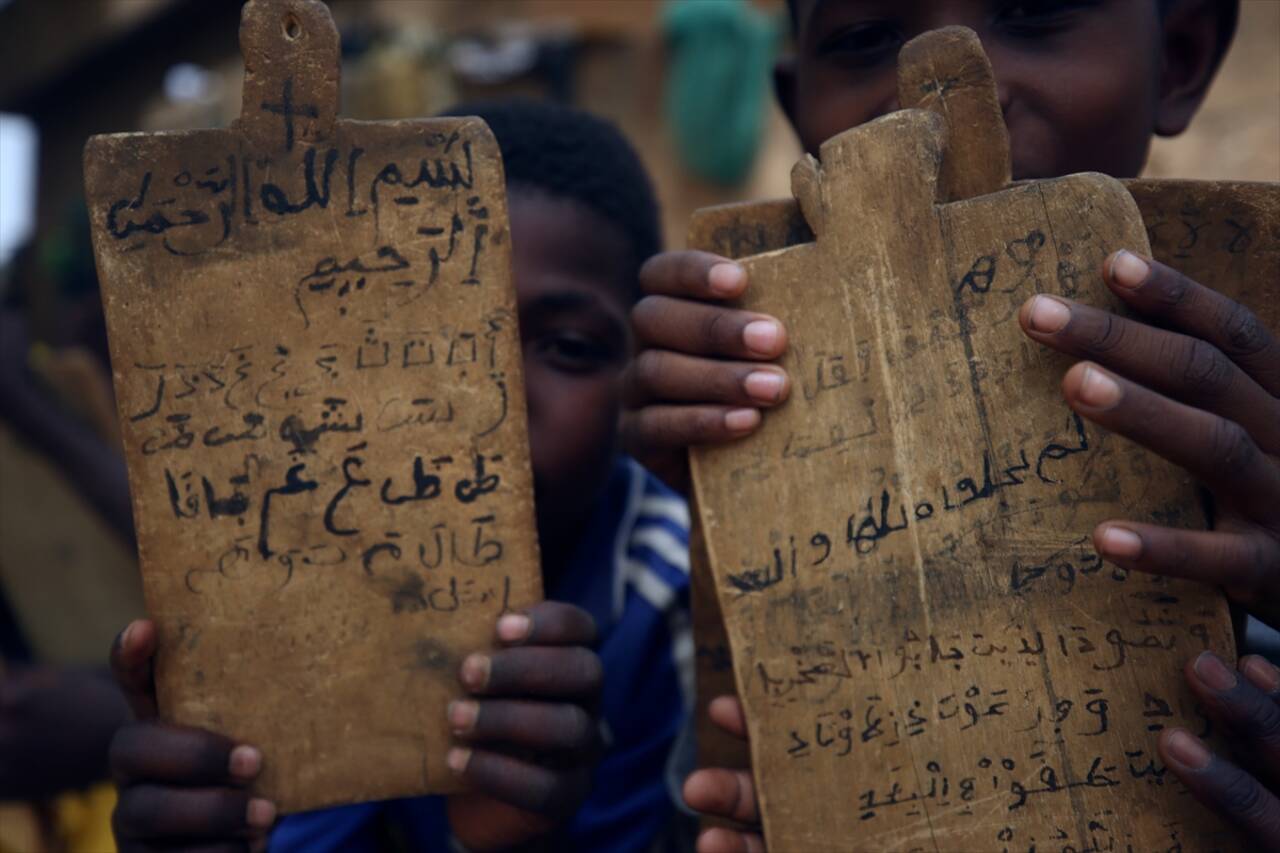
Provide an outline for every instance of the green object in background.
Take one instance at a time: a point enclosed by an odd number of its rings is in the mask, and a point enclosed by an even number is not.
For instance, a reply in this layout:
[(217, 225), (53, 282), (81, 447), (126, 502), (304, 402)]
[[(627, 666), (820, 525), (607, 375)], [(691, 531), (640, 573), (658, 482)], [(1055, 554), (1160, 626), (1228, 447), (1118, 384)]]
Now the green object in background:
[(770, 92), (772, 66), (782, 30), (780, 20), (755, 8), (746, 0), (669, 0), (663, 12), (664, 29), (673, 53), (666, 94), (666, 112), (684, 165), (695, 175), (726, 186), (739, 183), (747, 177), (761, 143)]

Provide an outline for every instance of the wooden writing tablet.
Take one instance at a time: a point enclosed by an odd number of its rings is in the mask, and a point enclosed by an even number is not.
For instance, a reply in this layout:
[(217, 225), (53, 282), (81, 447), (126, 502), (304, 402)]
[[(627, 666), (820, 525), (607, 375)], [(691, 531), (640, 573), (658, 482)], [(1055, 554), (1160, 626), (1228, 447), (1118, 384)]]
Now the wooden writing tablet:
[[(1138, 205), (1120, 183), (1096, 174), (1008, 187), (1007, 146), (988, 67), (974, 36), (954, 29), (923, 37), (903, 50), (902, 103), (919, 105), (836, 137), (794, 174), (798, 204), (724, 210), (695, 224), (696, 244), (742, 256), (752, 284), (743, 307), (778, 315), (792, 335), (784, 365), (796, 380), (792, 398), (748, 440), (692, 453), (695, 490), (714, 590), (727, 625), (733, 669), (747, 712), (767, 842), (772, 850), (1053, 849), (1234, 849), (1236, 837), (1178, 786), (1154, 753), (1156, 732), (1169, 724), (1206, 729), (1179, 672), (1184, 661), (1206, 647), (1234, 658), (1229, 620), (1220, 594), (1194, 584), (1129, 574), (1101, 562), (1090, 546), (1089, 532), (1103, 518), (1144, 516), (1172, 526), (1204, 523), (1185, 473), (1074, 416), (1061, 400), (1059, 380), (1069, 360), (1024, 339), (1014, 313), (1033, 292), (1047, 292), (1117, 308), (1096, 271), (1114, 248), (1149, 249)], [(704, 670), (724, 668), (709, 630), (698, 648)], [(1203, 212), (1224, 229), (1227, 206)]]
[(147, 605), (161, 632), (156, 684), (162, 716), (168, 721), (211, 729), (264, 749), (265, 767), (257, 790), (285, 811), (457, 789), (448, 767), (447, 701), (460, 692), (455, 671), (466, 653), (492, 647), (496, 616), (542, 595), (501, 155), (485, 125), (475, 118), (365, 123), (338, 119), (339, 38), (325, 6), (313, 0), (252, 0), (244, 8), (240, 37), (246, 65), (242, 117), (228, 130), (94, 137), (85, 150), (85, 172), (133, 498)]

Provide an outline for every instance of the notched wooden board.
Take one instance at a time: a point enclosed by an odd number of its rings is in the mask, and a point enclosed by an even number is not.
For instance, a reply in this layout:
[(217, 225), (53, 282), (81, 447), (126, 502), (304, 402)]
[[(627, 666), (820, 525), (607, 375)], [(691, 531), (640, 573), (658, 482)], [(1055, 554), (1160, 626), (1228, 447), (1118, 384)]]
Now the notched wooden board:
[(326, 8), (310, 0), (252, 0), (244, 9), (240, 36), (247, 69), (242, 118), (229, 130), (94, 137), (85, 150), (86, 179), (134, 503), (147, 605), (161, 632), (156, 686), (164, 719), (211, 729), (263, 748), (266, 766), (257, 790), (285, 811), (458, 789), (444, 758), (450, 743), (445, 714), (463, 655), (492, 647), (495, 617), (538, 600), (541, 587), (502, 164), (497, 145), (481, 120), (459, 119), (367, 123), (337, 119), (338, 37)]
[[(1168, 775), (1153, 751), (1157, 731), (1172, 724), (1205, 729), (1180, 673), (1183, 661), (1205, 647), (1235, 656), (1222, 596), (1192, 584), (1124, 573), (1100, 562), (1088, 539), (1094, 525), (1105, 518), (1142, 516), (1172, 525), (1202, 525), (1192, 485), (1183, 472), (1074, 416), (1062, 402), (1058, 382), (1069, 361), (1024, 339), (1014, 314), (1028, 296), (1044, 291), (1118, 309), (1096, 274), (1104, 257), (1117, 247), (1148, 248), (1137, 206), (1118, 181), (1085, 174), (965, 197), (943, 167), (948, 125), (935, 114), (909, 109), (837, 137), (823, 147), (821, 162), (798, 166), (797, 201), (817, 240), (744, 260), (752, 284), (744, 306), (779, 316), (793, 341), (783, 364), (795, 379), (793, 396), (750, 440), (692, 453), (695, 488), (717, 593), (727, 621), (737, 684), (746, 704), (767, 842), (775, 850), (1012, 849), (1048, 843), (1098, 849), (1234, 849), (1236, 838)], [(798, 230), (783, 220), (761, 221), (742, 209), (719, 221), (738, 240), (767, 242)], [(804, 281), (804, 301), (788, 292)]]

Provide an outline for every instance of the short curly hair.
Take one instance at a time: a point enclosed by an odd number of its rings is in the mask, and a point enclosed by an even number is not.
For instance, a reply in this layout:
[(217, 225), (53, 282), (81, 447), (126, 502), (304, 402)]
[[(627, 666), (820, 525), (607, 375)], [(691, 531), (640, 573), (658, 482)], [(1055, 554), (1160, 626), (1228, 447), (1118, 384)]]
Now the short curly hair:
[(634, 269), (663, 248), (656, 197), (647, 172), (635, 150), (615, 125), (589, 113), (549, 102), (518, 99), (467, 102), (455, 105), (441, 114), (448, 116), (477, 116), (486, 122), (496, 139), (503, 157), (505, 175), (509, 188), (538, 190), (552, 197), (575, 201), (618, 227), (632, 248)]

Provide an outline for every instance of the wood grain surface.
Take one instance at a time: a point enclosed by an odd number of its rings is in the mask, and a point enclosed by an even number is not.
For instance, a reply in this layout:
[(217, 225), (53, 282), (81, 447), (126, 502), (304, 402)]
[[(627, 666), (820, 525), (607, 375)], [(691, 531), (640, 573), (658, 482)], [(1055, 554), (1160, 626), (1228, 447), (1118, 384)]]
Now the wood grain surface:
[[(692, 223), (690, 245), (744, 258), (752, 285), (744, 307), (774, 314), (788, 327), (793, 345), (783, 362), (796, 380), (794, 395), (750, 440), (692, 453), (695, 488), (711, 571), (695, 550), (695, 595), (712, 586), (726, 618), (734, 674), (747, 709), (767, 840), (772, 850), (1020, 849), (1040, 847), (1234, 849), (1235, 838), (1166, 776), (1153, 752), (1156, 733), (1166, 724), (1205, 728), (1179, 675), (1183, 660), (1207, 646), (1230, 658), (1235, 654), (1225, 605), (1219, 593), (1184, 583), (1128, 575), (1100, 562), (1087, 538), (1096, 521), (1136, 515), (1191, 527), (1204, 523), (1186, 475), (1144, 451), (1077, 419), (1061, 400), (1057, 382), (1069, 361), (1024, 339), (1014, 312), (1034, 292), (1049, 292), (1117, 309), (1097, 274), (1103, 257), (1118, 247), (1146, 250), (1148, 229), (1158, 258), (1198, 234), (1183, 252), (1219, 274), (1206, 284), (1255, 296), (1275, 287), (1267, 241), (1276, 188), (1131, 184), (1148, 222), (1120, 183), (1095, 174), (1003, 188), (1008, 172), (988, 165), (962, 181), (945, 166), (953, 151), (991, 132), (979, 119), (983, 98), (947, 96), (983, 84), (976, 40), (952, 30), (924, 37), (903, 54), (903, 104), (931, 83), (939, 98), (838, 136), (823, 147), (821, 163), (801, 161), (795, 179), (798, 199), (709, 210)], [(710, 603), (695, 599), (701, 697), (722, 687), (725, 662)], [(712, 742), (700, 757), (734, 759), (732, 744)]]
[(501, 155), (485, 124), (475, 118), (360, 123), (338, 119), (338, 35), (325, 5), (311, 0), (252, 0), (244, 8), (240, 35), (246, 68), (243, 115), (229, 130), (94, 137), (85, 150), (85, 172), (133, 498), (147, 607), (160, 629), (157, 688), (164, 719), (211, 729), (262, 748), (266, 759), (258, 790), (285, 811), (458, 789), (444, 758), (450, 743), (445, 714), (462, 656), (492, 647), (496, 616), (542, 596)]

